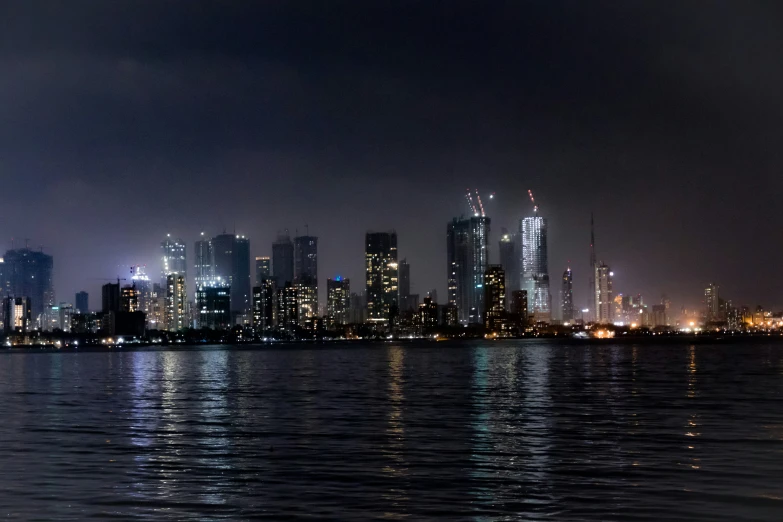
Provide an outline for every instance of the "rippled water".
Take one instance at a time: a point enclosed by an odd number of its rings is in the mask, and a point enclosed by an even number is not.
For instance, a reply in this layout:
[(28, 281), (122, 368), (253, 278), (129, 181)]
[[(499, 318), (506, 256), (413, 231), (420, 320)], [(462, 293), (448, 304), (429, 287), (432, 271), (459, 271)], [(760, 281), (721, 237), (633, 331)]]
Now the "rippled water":
[(162, 350), (69, 353), (0, 353), (0, 516), (22, 519), (140, 518), (153, 520), (170, 519), (329, 518), (343, 520), (393, 519), (562, 520), (783, 520), (783, 345), (587, 345), (524, 341), (507, 343), (256, 347), (252, 348), (205, 347)]

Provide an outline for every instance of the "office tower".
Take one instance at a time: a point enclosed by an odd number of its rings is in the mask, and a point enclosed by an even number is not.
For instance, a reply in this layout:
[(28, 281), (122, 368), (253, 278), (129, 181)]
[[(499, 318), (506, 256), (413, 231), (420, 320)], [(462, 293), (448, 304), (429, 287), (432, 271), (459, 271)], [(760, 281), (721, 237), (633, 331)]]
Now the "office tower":
[(317, 251), (318, 237), (306, 235), (294, 237), (294, 281), (298, 289), (299, 325), (304, 328), (309, 329), (313, 326), (313, 319), (318, 316), (318, 304), (317, 275), (318, 262)]
[(536, 207), (534, 215), (520, 220), (520, 233), (522, 237), (521, 268), (520, 276), (522, 289), (527, 290), (528, 302), (528, 313), (533, 316), (534, 321), (550, 322), (551, 318), (551, 301), (548, 268), (547, 237), (547, 222), (545, 218), (538, 216)]
[(612, 281), (613, 273), (605, 263), (601, 262), (596, 267), (595, 275), (596, 285), (596, 303), (595, 307), (596, 313), (596, 321), (601, 324), (612, 323), (614, 316), (614, 307), (612, 285)]
[[(460, 326), (459, 313), (457, 306), (449, 303), (442, 307), (442, 324), (449, 327), (456, 327)], [(434, 302), (434, 298), (429, 297)]]
[(511, 313), (518, 317), (522, 323), (526, 323), (528, 319), (528, 305), (527, 290), (517, 290), (512, 292), (511, 307)]
[(270, 257), (266, 256), (267, 257), (255, 257), (255, 286), (261, 286), (264, 280), (271, 279), (272, 275), (271, 268), (271, 261)]
[(510, 310), (511, 292), (520, 289), (520, 269), (519, 265), (520, 259), (520, 242), (518, 234), (508, 234), (504, 229), (499, 244), (499, 253), (500, 263), (504, 270), (506, 279), (505, 283), (506, 291), (506, 307)]
[(438, 304), (430, 297), (425, 297), (418, 310), (419, 322), (424, 328), (436, 327), (438, 324)]
[(162, 255), (162, 280), (172, 273), (181, 274), (187, 277), (186, 248), (185, 243), (180, 239), (172, 240), (169, 233), (166, 239), (161, 243)]
[(390, 323), (397, 316), (399, 307), (397, 244), (397, 235), (395, 231), (389, 232), (366, 232), (365, 247), (366, 293), (368, 320), (372, 322), (381, 322)]
[(76, 293), (75, 298), (75, 304), (76, 312), (82, 314), (89, 313), (89, 294), (85, 291), (81, 291)]
[(298, 316), (298, 303), (297, 289), (292, 282), (287, 282), (285, 286), (276, 290), (277, 320), (277, 328), (279, 332), (289, 335), (293, 335), (299, 329)]
[(573, 293), (573, 282), (571, 270), (569, 266), (564, 272), (562, 277), (561, 298), (561, 311), (563, 323), (569, 323), (573, 322), (574, 318)]
[(286, 234), (278, 236), (272, 247), (272, 264), (273, 276), (279, 289), (284, 287), (287, 282), (293, 283), (294, 279), (294, 247), (289, 235), (286, 231)]
[(244, 323), (249, 323), (249, 317), (251, 305), (251, 287), (250, 254), (249, 239), (244, 236), (236, 236), (234, 250), (233, 269), (230, 283), (231, 289), (231, 304), (232, 316), (243, 316)]
[(358, 324), (365, 323), (367, 320), (366, 296), (361, 293), (351, 293), (350, 298), (350, 302), (349, 323), (354, 324)]
[(231, 303), (230, 286), (224, 283), (213, 281), (205, 281), (197, 284), (195, 299), (196, 321), (199, 328), (220, 329), (227, 329), (231, 327)]
[(7, 251), (4, 257), (4, 270), (7, 288), (5, 296), (28, 297), (32, 316), (34, 320), (41, 316), (45, 307), (54, 305), (54, 293), (52, 279), (53, 257), (40, 252), (33, 251), (28, 248)]
[(31, 323), (31, 310), (30, 299), (26, 297), (11, 297), (9, 296), (4, 298), (3, 302), (4, 318), (3, 316), (4, 334), (19, 333), (25, 333), (30, 329)]
[(212, 240), (204, 238), (204, 232), (201, 233), (202, 238), (194, 243), (194, 253), (195, 261), (194, 265), (195, 271), (195, 282), (197, 286), (202, 283), (211, 282), (215, 280), (214, 262), (214, 252)]
[(103, 313), (116, 312), (120, 311), (121, 306), (120, 295), (120, 284), (119, 283), (107, 283), (102, 286), (102, 306), (101, 310)]
[(484, 295), (484, 303), (485, 309), (483, 322), (486, 329), (493, 331), (500, 327), (500, 323), (504, 317), (506, 301), (505, 274), (502, 265), (488, 265), (484, 275), (483, 285)]
[(236, 236), (233, 234), (228, 234), (224, 233), (215, 237), (211, 241), (212, 245), (213, 263), (212, 272), (214, 279), (219, 280), (230, 285), (232, 284), (232, 273), (234, 269), (234, 245)]
[(704, 294), (705, 296), (705, 317), (707, 322), (720, 321), (720, 307), (719, 286), (710, 283), (705, 290)]
[(171, 332), (177, 332), (187, 326), (187, 317), (186, 312), (187, 298), (185, 276), (181, 274), (174, 273), (167, 276), (166, 298), (164, 316), (165, 328)]
[(41, 330), (52, 332), (56, 331), (71, 332), (71, 324), (74, 311), (72, 305), (65, 303), (60, 303), (59, 305), (47, 306), (44, 312), (41, 324)]
[(345, 325), (349, 323), (349, 311), (351, 304), (350, 284), (349, 279), (344, 279), (338, 276), (333, 279), (327, 279), (327, 329), (334, 329), (335, 327)]
[(276, 299), (276, 289), (274, 280), (270, 276), (262, 280), (261, 284), (253, 288), (252, 315), (253, 325), (257, 332), (267, 332), (272, 330), (275, 324), (276, 308), (275, 297)]
[(449, 303), (457, 307), (460, 324), (467, 324), (481, 323), (484, 311), (484, 301), (483, 283), (484, 273), (488, 265), (490, 222), (490, 218), (483, 216), (474, 216), (466, 219), (455, 218), (447, 225), (447, 259)]
[(145, 272), (145, 266), (136, 266), (131, 268), (133, 274), (131, 278), (132, 285), (135, 289), (137, 294), (137, 311), (144, 312), (148, 317), (151, 313), (153, 296), (153, 283)]
[(139, 297), (137, 289), (132, 285), (129, 285), (122, 287), (120, 298), (120, 312), (135, 312), (139, 311)]
[(410, 291), (410, 265), (407, 261), (407, 259), (402, 259), (399, 263), (399, 308), (401, 312), (412, 310), (414, 308), (414, 304), (410, 299), (411, 296)]
[(167, 287), (157, 283), (153, 283), (152, 288), (152, 293), (150, 311), (147, 317), (147, 325), (149, 329), (158, 330), (166, 329), (165, 321), (166, 299), (166, 293)]

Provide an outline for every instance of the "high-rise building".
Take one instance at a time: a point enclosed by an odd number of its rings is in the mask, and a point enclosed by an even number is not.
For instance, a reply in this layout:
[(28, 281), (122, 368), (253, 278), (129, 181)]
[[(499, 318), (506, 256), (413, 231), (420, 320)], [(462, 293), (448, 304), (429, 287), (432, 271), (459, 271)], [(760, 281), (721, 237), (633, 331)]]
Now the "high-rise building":
[(253, 288), (252, 316), (253, 320), (253, 325), (257, 332), (267, 332), (272, 330), (275, 326), (276, 306), (275, 300), (276, 296), (276, 291), (274, 279), (270, 276), (262, 280), (260, 285)]
[(614, 306), (612, 284), (613, 271), (611, 272), (610, 267), (601, 261), (596, 267), (595, 275), (596, 287), (596, 303), (595, 307), (596, 313), (596, 321), (601, 324), (611, 323), (614, 318)]
[(26, 297), (9, 297), (4, 297), (3, 304), (4, 318), (3, 316), (4, 333), (7, 335), (11, 333), (25, 333), (31, 328), (31, 312), (30, 299)]
[(145, 271), (145, 266), (137, 266), (133, 268), (133, 274), (131, 278), (132, 284), (135, 288), (137, 292), (138, 310), (145, 313), (148, 320), (151, 313), (153, 296), (153, 284)]
[(506, 309), (510, 310), (512, 292), (520, 289), (520, 261), (521, 251), (520, 239), (517, 234), (510, 234), (503, 230), (499, 244), (499, 251), (500, 263), (504, 270), (506, 279), (505, 283), (506, 291)]
[[(418, 314), (419, 324), (425, 328), (429, 328), (438, 326), (438, 304), (430, 297), (425, 297), (422, 303), (419, 307)], [(457, 321), (456, 317), (454, 320)]]
[(499, 328), (505, 314), (506, 294), (505, 283), (506, 277), (502, 265), (488, 265), (484, 275), (483, 285), (484, 295), (484, 325), (488, 330), (494, 331)]
[(234, 250), (233, 270), (230, 282), (231, 290), (231, 305), (232, 315), (241, 316), (244, 323), (249, 324), (250, 320), (251, 296), (250, 248), (249, 245), (249, 239), (245, 236), (236, 236)]
[(658, 305), (652, 305), (653, 322), (653, 326), (660, 327), (667, 326), (668, 323), (666, 311), (666, 307), (663, 303)]
[(410, 265), (407, 261), (407, 259), (402, 259), (399, 263), (399, 307), (400, 311), (408, 311), (413, 309), (414, 305), (410, 298), (411, 297), (410, 288)]
[(318, 237), (306, 235), (294, 237), (294, 282), (298, 289), (297, 293), (299, 314), (299, 326), (310, 330), (314, 324), (314, 318), (318, 316), (318, 288), (317, 284), (318, 276), (318, 257), (317, 253)]
[(43, 312), (45, 307), (54, 305), (54, 294), (52, 274), (53, 270), (53, 257), (38, 251), (33, 251), (28, 248), (7, 251), (4, 257), (4, 270), (7, 288), (5, 296), (28, 297), (32, 318), (36, 321)]
[(135, 312), (139, 311), (139, 293), (134, 285), (127, 285), (121, 288), (120, 303), (120, 312)]
[(528, 301), (527, 290), (518, 290), (512, 292), (511, 309), (511, 313), (515, 315), (522, 323), (526, 323), (528, 319)]
[(156, 330), (161, 330), (166, 328), (165, 320), (166, 300), (167, 287), (158, 283), (153, 283), (150, 310), (147, 316), (147, 325), (149, 329)]
[(490, 225), (490, 218), (478, 215), (465, 219), (456, 217), (447, 225), (447, 264), (449, 303), (457, 307), (460, 324), (466, 324), (481, 323), (484, 311), (484, 296), (483, 285), (484, 273), (488, 265)]
[(271, 279), (272, 275), (271, 268), (271, 261), (270, 257), (267, 256), (263, 257), (255, 257), (255, 285), (260, 287), (264, 280)]
[(277, 315), (277, 330), (283, 334), (292, 335), (298, 330), (299, 326), (298, 320), (299, 316), (298, 309), (298, 289), (293, 283), (287, 282), (283, 288), (277, 288), (276, 304), (277, 308), (276, 317)]
[(537, 208), (535, 214), (520, 220), (520, 233), (522, 237), (522, 249), (520, 261), (521, 267), (520, 277), (522, 289), (527, 290), (528, 302), (528, 312), (535, 322), (549, 322), (551, 318), (551, 305), (550, 284), (548, 270), (547, 229), (547, 222), (545, 218), (537, 215)]
[(185, 243), (180, 239), (172, 240), (169, 233), (166, 239), (161, 243), (162, 255), (162, 278), (164, 279), (171, 274), (181, 274), (187, 278), (186, 248)]
[(194, 251), (195, 261), (194, 265), (195, 271), (195, 282), (197, 286), (202, 283), (207, 283), (215, 280), (214, 261), (214, 250), (212, 240), (204, 238), (204, 232), (201, 233), (202, 238), (195, 242)]
[(389, 232), (367, 232), (365, 243), (366, 294), (368, 319), (372, 322), (390, 322), (397, 316), (399, 307), (397, 243), (397, 235), (395, 231)]
[(76, 293), (75, 297), (75, 301), (76, 313), (83, 314), (89, 313), (89, 294), (85, 291), (81, 291)]
[(206, 281), (197, 284), (195, 299), (195, 305), (197, 316), (196, 322), (199, 328), (220, 329), (226, 329), (230, 327), (232, 323), (231, 318), (231, 297), (230, 286), (224, 283), (216, 281)]
[(327, 279), (327, 329), (333, 329), (337, 326), (341, 326), (349, 323), (349, 312), (351, 303), (350, 284), (349, 279), (344, 279), (338, 276), (333, 279)]
[(223, 233), (214, 237), (211, 241), (212, 247), (212, 277), (225, 283), (232, 285), (232, 276), (234, 268), (234, 257), (235, 235)]
[(121, 307), (120, 292), (120, 284), (119, 283), (107, 283), (102, 286), (102, 306), (101, 310), (104, 314), (111, 312), (119, 312)]
[(166, 300), (164, 320), (167, 331), (176, 332), (186, 327), (188, 322), (186, 313), (187, 299), (185, 276), (181, 274), (173, 273), (167, 276)]
[(272, 264), (273, 276), (279, 289), (284, 287), (287, 282), (294, 283), (294, 246), (287, 232), (283, 235), (278, 235), (277, 239), (272, 246)]
[(573, 281), (571, 268), (569, 266), (564, 272), (562, 277), (561, 296), (561, 314), (563, 323), (571, 323), (575, 319), (573, 300)]
[(47, 306), (44, 312), (41, 327), (42, 331), (61, 331), (66, 333), (71, 331), (72, 318), (74, 314), (74, 310), (72, 305), (64, 302), (57, 305), (51, 306)]
[(720, 305), (719, 286), (710, 283), (705, 290), (705, 317), (708, 322), (722, 321), (721, 314)]

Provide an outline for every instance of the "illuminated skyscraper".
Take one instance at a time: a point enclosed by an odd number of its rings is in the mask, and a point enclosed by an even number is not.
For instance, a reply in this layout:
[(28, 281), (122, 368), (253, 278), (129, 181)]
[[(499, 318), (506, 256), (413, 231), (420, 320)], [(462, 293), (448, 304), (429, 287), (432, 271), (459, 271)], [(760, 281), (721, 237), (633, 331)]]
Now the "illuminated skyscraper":
[(3, 265), (7, 288), (5, 295), (15, 297), (29, 297), (29, 304), (33, 320), (37, 321), (44, 311), (45, 307), (54, 305), (54, 294), (52, 274), (53, 270), (53, 257), (38, 251), (33, 251), (28, 248), (11, 250), (6, 252)]
[(166, 239), (161, 243), (162, 255), (162, 277), (164, 281), (169, 274), (180, 274), (187, 277), (186, 248), (185, 243), (180, 239), (172, 240), (169, 233)]
[(613, 272), (611, 272), (610, 267), (601, 261), (596, 267), (595, 273), (596, 289), (596, 321), (601, 324), (612, 323), (614, 318), (614, 307), (612, 283)]
[(466, 219), (462, 218), (455, 218), (447, 225), (447, 249), (448, 303), (457, 307), (459, 320), (463, 324), (474, 324), (482, 322), (484, 311), (484, 274), (488, 265), (490, 225), (490, 218), (477, 215)]
[(314, 318), (318, 316), (318, 257), (317, 253), (318, 237), (306, 235), (294, 237), (294, 281), (298, 289), (297, 293), (299, 314), (299, 325), (304, 328), (311, 329)]
[(705, 317), (708, 322), (722, 321), (720, 306), (719, 287), (711, 283), (710, 283), (705, 290)]
[(263, 257), (255, 257), (255, 285), (260, 286), (264, 280), (271, 279), (272, 275), (271, 268), (271, 261), (270, 257), (267, 256)]
[(487, 270), (485, 271), (483, 283), (485, 312), (484, 313), (484, 327), (490, 331), (496, 331), (505, 315), (506, 297), (505, 279), (506, 279), (502, 265), (488, 265)]
[(536, 206), (535, 215), (524, 218), (520, 221), (520, 233), (522, 237), (522, 249), (520, 261), (521, 267), (520, 276), (522, 289), (526, 290), (528, 298), (528, 312), (536, 322), (540, 321), (549, 322), (551, 318), (551, 305), (550, 284), (548, 270), (547, 232), (547, 222), (545, 218), (538, 216)]
[(174, 273), (167, 276), (166, 303), (164, 314), (164, 320), (167, 330), (173, 332), (179, 331), (187, 326), (187, 318), (186, 311), (187, 299), (185, 277), (184, 275)]
[(350, 284), (349, 279), (344, 279), (338, 276), (333, 279), (327, 279), (327, 329), (333, 329), (337, 326), (345, 325), (349, 323), (350, 298)]
[(194, 250), (195, 260), (194, 269), (195, 267), (195, 279), (196, 285), (213, 281), (215, 280), (214, 261), (214, 251), (212, 241), (203, 237), (205, 233), (201, 232), (202, 239), (196, 241)]
[(397, 242), (397, 233), (393, 232), (370, 232), (366, 233), (365, 247), (366, 292), (368, 319), (372, 322), (388, 322), (398, 315), (399, 304)]
[(407, 311), (412, 309), (414, 305), (411, 299), (410, 288), (410, 265), (407, 261), (407, 259), (402, 259), (399, 263), (399, 307), (401, 311)]
[(230, 328), (232, 324), (231, 317), (231, 301), (230, 286), (224, 283), (217, 281), (207, 281), (198, 284), (196, 289), (195, 302), (197, 317), (196, 321), (199, 328), (220, 329), (225, 329)]
[(291, 282), (287, 282), (284, 287), (276, 289), (276, 308), (277, 306), (276, 316), (277, 330), (282, 333), (288, 335), (294, 335), (299, 328), (298, 317), (299, 319), (297, 288)]
[(272, 246), (272, 264), (273, 276), (276, 282), (278, 288), (284, 288), (287, 282), (293, 283), (294, 279), (294, 246), (287, 232), (283, 235), (278, 235), (277, 239)]
[(152, 282), (145, 272), (145, 267), (141, 266), (132, 267), (133, 270), (133, 274), (131, 278), (132, 284), (135, 288), (137, 292), (138, 306), (138, 310), (145, 313), (148, 320), (151, 314), (153, 303), (153, 284)]
[(271, 276), (262, 280), (261, 284), (253, 288), (252, 314), (254, 327), (257, 333), (268, 332), (273, 329), (275, 324), (276, 306), (275, 300), (276, 294), (275, 283)]
[(504, 230), (499, 243), (499, 251), (500, 263), (503, 268), (505, 273), (506, 301), (506, 308), (510, 311), (511, 297), (512, 292), (520, 289), (520, 252), (521, 246), (518, 234), (509, 234)]
[(574, 318), (573, 293), (573, 285), (572, 272), (569, 266), (564, 272), (562, 277), (561, 296), (561, 310), (563, 323), (569, 323), (573, 322)]
[(234, 254), (232, 276), (230, 281), (231, 291), (231, 304), (232, 316), (241, 316), (243, 321), (249, 325), (250, 320), (251, 298), (250, 246), (249, 248), (249, 239), (245, 236), (240, 235), (235, 237)]

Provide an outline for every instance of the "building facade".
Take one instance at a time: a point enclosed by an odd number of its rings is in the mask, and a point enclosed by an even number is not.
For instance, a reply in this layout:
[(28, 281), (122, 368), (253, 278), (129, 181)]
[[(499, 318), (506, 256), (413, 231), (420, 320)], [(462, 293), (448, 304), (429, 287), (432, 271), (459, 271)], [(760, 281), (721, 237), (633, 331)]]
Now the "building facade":
[(492, 331), (497, 331), (505, 318), (506, 300), (506, 290), (505, 285), (506, 277), (502, 265), (488, 265), (484, 275), (483, 290), (484, 288), (484, 304), (485, 308), (484, 317), (484, 325), (487, 330)]
[(528, 312), (535, 322), (551, 322), (551, 303), (550, 284), (548, 270), (548, 251), (547, 240), (548, 232), (546, 219), (537, 215), (524, 218), (520, 221), (521, 249), (520, 265), (521, 265), (520, 277), (522, 289), (527, 290), (528, 304)]
[(262, 282), (272, 277), (271, 264), (271, 258), (267, 256), (261, 257), (255, 257), (255, 286), (261, 286)]
[(53, 257), (38, 251), (33, 251), (28, 248), (11, 250), (5, 253), (3, 265), (5, 283), (6, 287), (5, 296), (29, 298), (29, 304), (33, 321), (37, 320), (43, 313), (45, 308), (54, 305), (53, 270)]
[(561, 318), (563, 323), (571, 324), (575, 318), (574, 304), (573, 301), (573, 281), (572, 272), (569, 266), (563, 273), (561, 285)]
[(172, 240), (169, 234), (167, 237), (161, 244), (162, 256), (162, 279), (164, 280), (169, 274), (181, 274), (187, 277), (186, 245), (181, 239)]
[(75, 298), (75, 303), (76, 313), (84, 314), (89, 313), (89, 294), (85, 291), (81, 291), (76, 293)]
[(466, 219), (456, 218), (447, 225), (447, 267), (449, 304), (457, 307), (460, 324), (476, 324), (482, 322), (484, 310), (484, 296), (483, 285), (484, 273), (488, 267), (489, 254), (490, 218), (483, 216), (474, 216)]
[(339, 276), (327, 280), (327, 317), (326, 321), (328, 329), (333, 329), (350, 323), (349, 316), (351, 304), (350, 281)]
[(612, 280), (613, 274), (609, 266), (600, 261), (595, 270), (596, 298), (596, 303), (595, 307), (596, 313), (596, 321), (601, 324), (612, 323), (615, 315), (614, 310), (614, 301)]
[(167, 275), (166, 295), (164, 317), (165, 328), (171, 332), (176, 332), (187, 327), (187, 298), (185, 277), (183, 274), (174, 273)]
[(195, 306), (197, 317), (196, 321), (199, 328), (207, 328), (215, 330), (227, 329), (231, 327), (232, 323), (231, 318), (231, 290), (229, 285), (215, 281), (208, 281), (197, 284), (195, 299)]
[(367, 232), (365, 240), (365, 260), (367, 313), (369, 322), (382, 323), (388, 323), (397, 317), (399, 306), (397, 242), (397, 232)]
[(278, 288), (284, 288), (286, 283), (294, 283), (294, 246), (288, 233), (278, 236), (276, 241), (272, 244), (272, 264), (273, 276)]
[(506, 309), (510, 311), (511, 303), (511, 293), (520, 289), (520, 251), (521, 247), (519, 235), (506, 233), (504, 230), (499, 243), (499, 261), (504, 270), (506, 279), (505, 283), (506, 291)]

